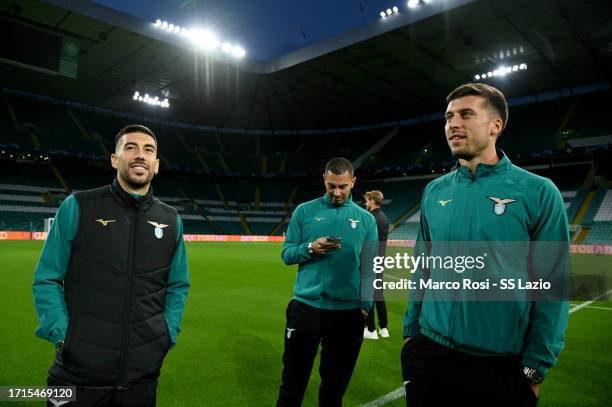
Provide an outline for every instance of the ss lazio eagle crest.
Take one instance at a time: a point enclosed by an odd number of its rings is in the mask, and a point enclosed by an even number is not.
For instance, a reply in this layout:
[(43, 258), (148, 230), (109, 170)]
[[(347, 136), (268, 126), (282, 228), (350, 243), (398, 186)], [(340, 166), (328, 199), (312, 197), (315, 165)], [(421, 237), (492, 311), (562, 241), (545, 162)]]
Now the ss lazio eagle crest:
[(155, 236), (157, 239), (161, 239), (163, 236), (163, 228), (164, 228), (170, 225), (156, 223), (158, 222), (148, 221), (147, 222), (155, 227), (154, 232)]
[(506, 207), (507, 204), (512, 203), (517, 201), (515, 199), (505, 198), (506, 199), (499, 198), (492, 196), (488, 196), (488, 198), (495, 202), (494, 208), (493, 209), (495, 214), (499, 216), (505, 213)]
[(349, 218), (348, 220), (351, 222), (351, 226), (354, 230), (357, 226), (357, 224), (361, 221), (357, 220), (354, 220)]

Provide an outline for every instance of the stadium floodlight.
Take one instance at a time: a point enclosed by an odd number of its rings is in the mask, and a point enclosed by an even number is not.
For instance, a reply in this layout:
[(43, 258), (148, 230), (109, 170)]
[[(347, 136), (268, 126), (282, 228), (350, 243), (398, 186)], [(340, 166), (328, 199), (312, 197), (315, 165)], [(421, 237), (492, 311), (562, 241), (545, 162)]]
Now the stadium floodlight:
[(208, 30), (196, 28), (192, 29), (187, 29), (178, 25), (159, 19), (157, 19), (153, 24), (155, 28), (162, 29), (174, 34), (180, 35), (191, 40), (195, 44), (199, 47), (205, 50), (211, 50), (220, 49), (224, 52), (233, 56), (236, 58), (241, 58), (246, 55), (246, 51), (241, 47), (226, 41), (224, 42), (220, 41), (216, 35)]
[(380, 14), (381, 17), (384, 18), (386, 17), (386, 13), (383, 11), (381, 11)]
[(232, 49), (232, 55), (233, 55), (238, 58), (241, 58), (245, 56), (246, 55), (246, 51), (239, 46), (234, 46)]
[(143, 97), (138, 91), (134, 91), (133, 100), (144, 103), (148, 105), (154, 106), (158, 106), (164, 108), (170, 108), (169, 100), (166, 97), (164, 100), (160, 100), (159, 96), (151, 96), (146, 92)]
[(212, 49), (219, 48), (221, 44), (215, 35), (209, 31), (203, 30), (194, 30), (190, 31), (190, 39), (199, 46), (205, 49)]
[(501, 66), (485, 74), (477, 74), (473, 76), (476, 81), (483, 80), (487, 78), (496, 77), (501, 77), (521, 71), (527, 71), (527, 64), (522, 62), (521, 64), (510, 66)]
[(231, 43), (226, 42), (221, 45), (221, 49), (226, 53), (231, 53), (233, 47)]
[(407, 5), (410, 8), (415, 8), (419, 5), (420, 1), (421, 0), (408, 0)]
[(392, 11), (389, 7), (386, 11), (386, 13), (388, 16), (392, 14)]
[(394, 13), (399, 13), (399, 8), (396, 6), (395, 5), (392, 9)]

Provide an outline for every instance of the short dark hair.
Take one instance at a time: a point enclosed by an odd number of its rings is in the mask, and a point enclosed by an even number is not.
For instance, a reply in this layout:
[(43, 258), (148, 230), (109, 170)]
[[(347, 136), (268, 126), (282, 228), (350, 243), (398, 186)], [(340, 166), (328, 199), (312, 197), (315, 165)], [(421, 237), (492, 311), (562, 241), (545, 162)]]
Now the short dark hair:
[(133, 124), (126, 126), (119, 131), (116, 135), (115, 140), (115, 150), (120, 140), (125, 134), (134, 133), (142, 133), (146, 134), (150, 136), (155, 140), (155, 144), (157, 145), (157, 140), (155, 135), (152, 130), (145, 126), (136, 124)]
[(339, 175), (348, 172), (352, 177), (354, 174), (354, 168), (352, 164), (348, 159), (341, 157), (336, 157), (331, 159), (326, 163), (325, 168), (325, 173), (330, 172), (334, 174)]
[(499, 114), (503, 122), (502, 132), (505, 129), (509, 115), (508, 107), (506, 99), (503, 93), (495, 87), (481, 83), (470, 83), (459, 86), (455, 89), (447, 96), (446, 100), (447, 104), (453, 100), (468, 96), (479, 96), (485, 99), (486, 103)]

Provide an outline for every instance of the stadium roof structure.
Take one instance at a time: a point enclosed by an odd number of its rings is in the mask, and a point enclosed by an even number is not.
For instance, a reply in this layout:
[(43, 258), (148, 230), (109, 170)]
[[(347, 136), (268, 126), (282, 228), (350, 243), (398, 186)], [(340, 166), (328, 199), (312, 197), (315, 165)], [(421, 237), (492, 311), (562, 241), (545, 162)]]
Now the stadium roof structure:
[[(0, 63), (3, 92), (19, 91), (29, 95), (38, 95), (166, 120), (221, 128), (259, 130), (327, 129), (378, 125), (443, 111), (446, 94), (460, 84), (473, 81), (475, 75), (525, 63), (528, 70), (488, 78), (484, 81), (500, 88), (510, 97), (536, 94), (595, 83), (609, 83), (612, 70), (612, 2), (592, 0), (426, 0), (419, 9), (404, 10), (392, 18), (378, 18), (305, 47), (269, 60), (256, 59), (249, 55), (239, 59), (196, 52), (185, 39), (156, 30), (152, 23), (88, 0), (6, 0), (0, 6), (0, 18), (31, 25), (75, 38), (81, 47), (77, 78), (48, 74)], [(169, 98), (170, 109), (157, 109), (131, 100), (135, 91)]]

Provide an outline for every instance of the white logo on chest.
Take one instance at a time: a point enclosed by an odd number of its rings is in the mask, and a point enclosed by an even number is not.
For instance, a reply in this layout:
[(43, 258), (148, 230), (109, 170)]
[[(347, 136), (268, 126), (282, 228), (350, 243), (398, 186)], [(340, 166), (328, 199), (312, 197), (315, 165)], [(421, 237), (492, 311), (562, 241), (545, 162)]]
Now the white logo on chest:
[(351, 222), (351, 228), (356, 229), (357, 225), (360, 221), (358, 220), (354, 220), (349, 218), (348, 220)]
[(493, 209), (495, 214), (499, 216), (505, 213), (506, 207), (506, 205), (517, 201), (509, 198), (503, 199), (492, 196), (489, 196), (488, 198), (495, 202), (494, 208)]
[(150, 221), (146, 221), (150, 224), (155, 227), (154, 232), (154, 234), (157, 239), (161, 239), (163, 236), (163, 228), (165, 228), (170, 225), (157, 223), (157, 222)]

